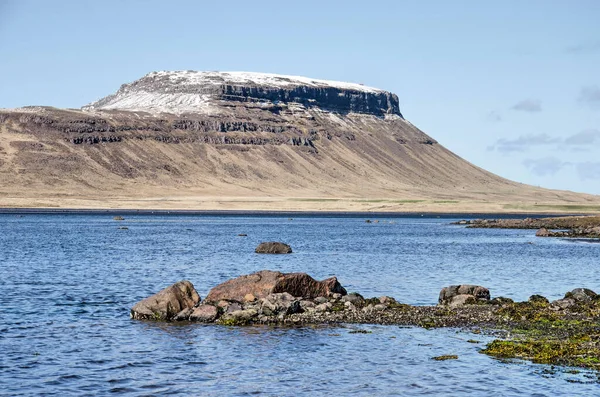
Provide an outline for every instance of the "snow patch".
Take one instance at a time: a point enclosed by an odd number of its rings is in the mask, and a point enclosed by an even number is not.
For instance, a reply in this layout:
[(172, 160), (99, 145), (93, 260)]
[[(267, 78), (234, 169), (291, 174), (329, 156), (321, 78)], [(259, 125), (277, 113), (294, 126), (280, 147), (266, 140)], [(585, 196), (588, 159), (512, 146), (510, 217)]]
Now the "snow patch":
[(386, 91), (357, 83), (353, 83), (309, 78), (305, 77), (264, 73), (244, 72), (210, 72), (188, 71), (159, 71), (149, 73), (145, 77), (165, 77), (177, 84), (188, 85), (223, 85), (221, 84), (240, 85), (253, 84), (257, 85), (277, 87), (303, 86), (318, 87), (331, 87), (340, 89), (376, 93), (386, 92)]

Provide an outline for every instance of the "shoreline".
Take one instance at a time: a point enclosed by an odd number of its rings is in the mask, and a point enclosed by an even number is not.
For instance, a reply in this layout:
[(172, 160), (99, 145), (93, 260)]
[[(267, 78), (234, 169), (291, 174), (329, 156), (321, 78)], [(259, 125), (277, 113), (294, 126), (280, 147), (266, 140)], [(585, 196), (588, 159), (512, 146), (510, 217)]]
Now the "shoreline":
[(160, 216), (177, 215), (202, 216), (256, 216), (275, 217), (282, 216), (313, 217), (317, 216), (330, 217), (347, 217), (351, 218), (370, 217), (384, 217), (405, 218), (424, 217), (428, 218), (493, 217), (502, 219), (521, 218), (536, 216), (552, 217), (571, 216), (584, 216), (590, 214), (584, 213), (562, 212), (549, 213), (545, 212), (495, 212), (491, 211), (455, 212), (413, 211), (366, 211), (298, 210), (294, 211), (280, 210), (242, 210), (238, 209), (226, 210), (165, 209), (137, 209), (99, 208), (66, 208), (14, 207), (0, 207), (0, 215), (55, 214), (105, 215), (156, 215)]

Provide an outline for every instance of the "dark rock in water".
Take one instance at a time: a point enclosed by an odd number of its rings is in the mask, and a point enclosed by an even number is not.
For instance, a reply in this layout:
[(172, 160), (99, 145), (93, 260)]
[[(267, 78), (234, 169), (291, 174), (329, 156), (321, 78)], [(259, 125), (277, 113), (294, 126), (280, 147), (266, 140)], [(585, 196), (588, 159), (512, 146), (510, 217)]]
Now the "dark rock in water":
[(189, 317), (189, 321), (207, 322), (211, 322), (215, 321), (218, 316), (218, 311), (216, 307), (208, 304), (203, 304), (193, 309)]
[(589, 289), (583, 288), (578, 288), (566, 293), (564, 299), (570, 298), (579, 302), (589, 302), (592, 300), (597, 298), (597, 294), (593, 291)]
[[(490, 293), (488, 289), (484, 287), (475, 285), (453, 285), (448, 287), (444, 287), (440, 292), (438, 302), (441, 305), (445, 305), (458, 306), (466, 304), (472, 304), (478, 301), (490, 301)], [(470, 296), (473, 299), (469, 299)]]
[(279, 242), (262, 242), (255, 248), (255, 253), (268, 254), (288, 254), (292, 253), (292, 248), (287, 244)]
[(237, 235), (241, 237), (245, 237), (248, 235), (244, 233), (240, 233), (240, 234)]
[(192, 308), (200, 302), (200, 298), (193, 285), (190, 281), (185, 280), (176, 283), (141, 301), (135, 304), (131, 310), (130, 314), (133, 319), (149, 320), (170, 321), (176, 317), (181, 311), (188, 308)]
[(116, 216), (112, 218), (114, 219), (112, 220), (121, 221), (125, 219), (121, 216)]
[(335, 293), (346, 294), (346, 290), (342, 287), (335, 277), (330, 278), (322, 281), (318, 281), (304, 273), (294, 273), (286, 274), (275, 271), (264, 270), (259, 272), (229, 280), (215, 287), (210, 291), (205, 300), (210, 303), (216, 303), (222, 300), (227, 301), (233, 301), (242, 303), (247, 302), (250, 294), (255, 299), (262, 299), (273, 293), (281, 293), (286, 292), (295, 297), (314, 298), (320, 296), (326, 297)]
[(538, 237), (549, 237), (550, 235), (549, 231), (545, 228), (541, 227), (543, 228), (538, 229), (535, 235)]

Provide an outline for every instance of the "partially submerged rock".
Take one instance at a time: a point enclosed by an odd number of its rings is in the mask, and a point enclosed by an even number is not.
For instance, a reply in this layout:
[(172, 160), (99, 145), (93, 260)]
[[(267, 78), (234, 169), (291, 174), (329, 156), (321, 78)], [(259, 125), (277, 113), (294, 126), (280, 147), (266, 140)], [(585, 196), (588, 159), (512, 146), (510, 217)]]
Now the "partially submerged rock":
[(292, 253), (292, 249), (290, 245), (284, 243), (278, 242), (262, 242), (255, 248), (255, 253), (268, 254), (288, 254)]
[(488, 289), (484, 287), (475, 285), (452, 285), (448, 287), (444, 287), (440, 292), (438, 302), (441, 305), (448, 305), (452, 307), (461, 306), (467, 304), (474, 304), (478, 302), (486, 302), (490, 300), (490, 293)]
[(200, 302), (200, 298), (193, 285), (190, 281), (185, 280), (176, 283), (141, 301), (135, 304), (131, 310), (130, 315), (132, 319), (149, 320), (170, 321), (176, 317), (183, 310), (192, 308)]

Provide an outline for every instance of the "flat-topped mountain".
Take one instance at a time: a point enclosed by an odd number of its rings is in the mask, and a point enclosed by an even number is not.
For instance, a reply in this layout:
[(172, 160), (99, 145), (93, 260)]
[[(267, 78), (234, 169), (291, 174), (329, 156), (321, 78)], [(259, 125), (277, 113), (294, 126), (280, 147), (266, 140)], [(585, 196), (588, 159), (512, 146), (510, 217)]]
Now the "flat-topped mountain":
[(46, 107), (30, 107), (0, 111), (0, 207), (13, 206), (132, 208), (241, 209), (292, 210), (470, 211), (561, 210), (555, 206), (568, 203), (576, 210), (595, 209), (600, 203), (600, 197), (526, 186), (498, 177), (461, 159), (404, 119), (400, 111), (398, 97), (390, 92), (357, 84), (269, 74), (238, 72), (182, 72), (153, 72), (131, 83), (122, 85), (117, 92), (77, 110)]
[(242, 72), (206, 72), (184, 71), (170, 72), (163, 71), (151, 73), (129, 84), (125, 84), (114, 94), (83, 107), (82, 110), (108, 110), (112, 109), (146, 111), (155, 113), (166, 112), (177, 114), (218, 112), (219, 105), (214, 102), (220, 100), (242, 102), (253, 102), (268, 107), (292, 103), (313, 109), (320, 109), (344, 113), (355, 112), (380, 116), (393, 115), (401, 117), (397, 95), (388, 92), (358, 84), (312, 79), (304, 77)]

